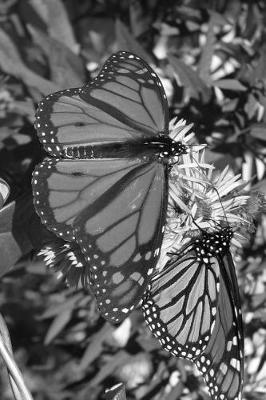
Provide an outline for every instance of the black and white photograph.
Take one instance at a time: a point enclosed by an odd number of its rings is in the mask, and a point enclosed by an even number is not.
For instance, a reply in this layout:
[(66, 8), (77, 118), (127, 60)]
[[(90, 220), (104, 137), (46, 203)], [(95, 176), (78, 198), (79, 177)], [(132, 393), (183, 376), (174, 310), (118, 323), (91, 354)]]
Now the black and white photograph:
[(262, 0), (93, 0), (0, 0), (0, 400), (266, 400), (266, 3)]

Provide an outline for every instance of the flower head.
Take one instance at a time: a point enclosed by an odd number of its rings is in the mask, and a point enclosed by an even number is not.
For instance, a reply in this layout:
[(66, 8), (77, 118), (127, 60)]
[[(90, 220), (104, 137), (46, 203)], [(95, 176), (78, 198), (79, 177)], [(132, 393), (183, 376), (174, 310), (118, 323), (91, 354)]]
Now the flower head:
[(57, 276), (57, 279), (65, 281), (69, 285), (75, 287), (88, 287), (89, 281), (88, 276), (89, 268), (83, 255), (79, 247), (76, 243), (72, 242), (67, 242), (61, 239), (56, 239), (44, 245), (42, 249), (39, 251), (38, 256), (42, 257), (47, 267), (55, 272)]
[[(250, 208), (250, 204), (256, 203), (258, 210), (263, 208), (263, 202), (260, 196), (256, 193), (249, 192), (245, 189), (247, 184), (241, 180), (240, 175), (235, 175), (227, 166), (223, 171), (219, 172), (211, 165), (205, 162), (205, 151), (204, 146), (198, 146), (192, 145), (189, 152), (183, 156), (179, 163), (175, 164), (171, 171), (169, 185), (169, 194), (168, 215), (165, 234), (161, 254), (160, 266), (168, 260), (166, 256), (167, 252), (171, 252), (180, 251), (184, 245), (188, 243), (192, 238), (200, 235), (202, 230), (211, 232), (224, 227), (229, 226), (233, 228), (234, 234), (232, 244), (240, 247), (246, 238), (247, 232), (251, 232), (254, 228), (254, 215)], [(177, 127), (181, 126), (179, 122)]]

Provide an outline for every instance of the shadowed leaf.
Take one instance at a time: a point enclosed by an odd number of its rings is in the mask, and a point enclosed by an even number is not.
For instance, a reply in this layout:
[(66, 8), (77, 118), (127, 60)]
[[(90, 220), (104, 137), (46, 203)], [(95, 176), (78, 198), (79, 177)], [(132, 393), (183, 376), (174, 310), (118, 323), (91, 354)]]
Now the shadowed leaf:
[(211, 95), (211, 91), (194, 70), (190, 67), (185, 64), (181, 60), (176, 57), (169, 55), (169, 62), (173, 69), (174, 75), (177, 81), (177, 84), (186, 88), (189, 96), (198, 100), (202, 100), (204, 103), (209, 101)]
[(39, 218), (36, 213), (33, 206), (31, 194), (26, 194), (17, 200), (12, 202), (0, 210), (0, 246), (1, 250), (0, 267), (0, 276), (7, 272), (18, 260), (22, 256), (26, 254), (34, 248), (39, 248), (46, 239), (54, 237), (41, 223)]
[(29, 25), (28, 28), (33, 38), (34, 42), (40, 46), (43, 50), (49, 61), (49, 65), (51, 73), (51, 79), (59, 85), (60, 87), (65, 88), (81, 86), (85, 83), (85, 77), (83, 64), (80, 58), (69, 49), (66, 45), (51, 37), (46, 34), (33, 26)]
[(60, 87), (50, 81), (43, 78), (32, 71), (23, 63), (19, 53), (17, 49), (13, 43), (10, 38), (4, 31), (0, 29), (0, 66), (3, 71), (8, 74), (13, 75), (18, 78), (22, 80), (28, 86), (37, 88), (40, 92), (44, 94), (48, 94), (55, 91), (60, 90)]
[(220, 89), (224, 89), (234, 91), (245, 91), (248, 89), (243, 85), (236, 79), (220, 79), (222, 80), (215, 81), (213, 82), (213, 86), (219, 87)]
[(199, 76), (202, 80), (208, 84), (210, 84), (211, 80), (210, 75), (210, 68), (214, 51), (215, 36), (214, 33), (214, 19), (215, 18), (211, 17), (209, 24), (207, 36), (205, 45), (204, 45), (197, 69)]
[(46, 0), (43, 2), (36, 0), (32, 0), (31, 3), (32, 6), (46, 24), (47, 26), (48, 32), (51, 37), (62, 43), (69, 48), (72, 52), (77, 53), (79, 49), (79, 45), (76, 41), (72, 26), (71, 24), (63, 2), (60, 0), (55, 1), (53, 0)]
[(116, 35), (119, 49), (131, 52), (136, 55), (139, 56), (144, 59), (147, 63), (152, 64), (153, 62), (151, 57), (150, 56), (143, 47), (133, 36), (129, 31), (125, 25), (120, 20), (116, 20)]
[(79, 367), (82, 370), (87, 368), (99, 355), (102, 352), (103, 344), (106, 338), (109, 337), (114, 329), (109, 323), (105, 323), (104, 325), (99, 332), (92, 337), (90, 338), (90, 342), (83, 355), (80, 362)]
[(69, 321), (70, 321), (72, 313), (72, 310), (65, 310), (59, 314), (53, 321), (49, 328), (44, 340), (44, 344), (47, 345), (56, 337), (60, 334)]

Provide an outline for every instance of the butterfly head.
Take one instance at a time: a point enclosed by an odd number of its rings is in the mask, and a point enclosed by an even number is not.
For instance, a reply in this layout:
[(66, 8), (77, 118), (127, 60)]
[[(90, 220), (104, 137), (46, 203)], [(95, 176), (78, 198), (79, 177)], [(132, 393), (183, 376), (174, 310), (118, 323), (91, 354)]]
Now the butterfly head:
[(172, 141), (169, 152), (169, 155), (170, 157), (179, 156), (187, 153), (187, 149), (188, 149), (187, 145), (186, 145), (179, 141)]
[[(156, 139), (152, 138), (151, 142), (146, 140), (145, 143), (149, 146), (155, 146), (157, 153), (157, 157), (159, 157), (159, 160), (164, 162), (165, 163), (169, 163), (169, 160), (179, 156), (187, 153), (188, 147), (187, 145), (180, 141), (173, 140), (171, 137), (164, 134), (160, 134)], [(172, 161), (170, 161), (170, 164), (172, 164)]]

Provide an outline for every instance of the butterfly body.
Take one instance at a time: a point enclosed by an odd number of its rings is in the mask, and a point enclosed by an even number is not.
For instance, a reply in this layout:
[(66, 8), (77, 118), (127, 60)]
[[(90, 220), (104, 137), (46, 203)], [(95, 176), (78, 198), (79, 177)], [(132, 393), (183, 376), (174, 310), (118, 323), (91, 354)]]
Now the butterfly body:
[(82, 88), (69, 89), (49, 95), (40, 102), (36, 115), (35, 126), (41, 143), (49, 155), (34, 171), (32, 182), (35, 208), (43, 223), (60, 238), (69, 241), (74, 241), (80, 248), (83, 255), (82, 265), (85, 259), (88, 278), (84, 282), (89, 281), (103, 316), (113, 322), (121, 322), (139, 302), (149, 282), (159, 256), (165, 224), (168, 193), (168, 177), (169, 165), (175, 161), (175, 157), (186, 152), (186, 146), (170, 139), (168, 129), (168, 107), (165, 93), (159, 78), (146, 62), (133, 54), (122, 51), (110, 57), (106, 62), (97, 78)]
[(169, 164), (171, 159), (185, 153), (187, 151), (187, 147), (180, 142), (176, 142), (168, 136), (162, 134), (162, 135), (153, 138), (132, 140), (125, 142), (119, 142), (99, 144), (67, 147), (63, 148), (62, 157), (74, 159), (111, 158), (125, 158), (129, 159), (138, 157), (144, 161), (151, 161), (153, 160)]
[(213, 400), (239, 400), (243, 382), (243, 330), (240, 306), (240, 298), (235, 274), (235, 270), (229, 248), (232, 235), (230, 228), (226, 228), (214, 233), (204, 233), (197, 239), (193, 240), (184, 250), (170, 260), (164, 270), (154, 276), (149, 286), (142, 306), (145, 318), (152, 332), (159, 340), (163, 348), (176, 356), (194, 361), (203, 375), (207, 384)]

